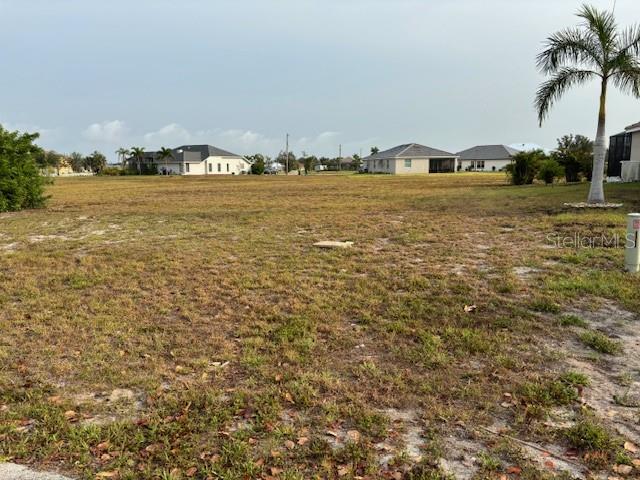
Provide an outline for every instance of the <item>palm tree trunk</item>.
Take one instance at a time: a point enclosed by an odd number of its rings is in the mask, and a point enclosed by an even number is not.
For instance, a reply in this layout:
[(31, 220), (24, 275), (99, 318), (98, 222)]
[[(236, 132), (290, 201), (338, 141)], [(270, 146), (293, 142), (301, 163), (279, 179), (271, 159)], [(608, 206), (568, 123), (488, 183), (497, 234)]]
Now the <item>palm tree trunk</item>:
[(604, 179), (604, 173), (606, 150), (605, 140), (606, 128), (606, 106), (607, 84), (607, 79), (603, 79), (600, 99), (600, 103), (597, 132), (594, 147), (593, 169), (590, 189), (588, 199), (588, 203), (605, 203), (604, 191), (603, 187)]

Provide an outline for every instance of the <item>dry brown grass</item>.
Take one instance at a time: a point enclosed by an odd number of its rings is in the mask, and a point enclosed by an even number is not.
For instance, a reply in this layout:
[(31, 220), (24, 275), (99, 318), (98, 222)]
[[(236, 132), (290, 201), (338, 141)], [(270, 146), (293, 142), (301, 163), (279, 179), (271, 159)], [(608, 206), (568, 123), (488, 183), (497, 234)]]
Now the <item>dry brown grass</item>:
[[(439, 433), (458, 422), (470, 426), (492, 422), (504, 392), (548, 370), (553, 353), (543, 348), (542, 337), (563, 334), (555, 315), (582, 296), (613, 298), (632, 311), (640, 311), (639, 280), (622, 273), (622, 249), (573, 250), (548, 248), (547, 233), (623, 233), (625, 212), (567, 212), (561, 205), (584, 198), (586, 186), (508, 187), (503, 176), (458, 174), (426, 177), (342, 176), (199, 178), (88, 178), (59, 180), (50, 188), (51, 202), (47, 209), (1, 215), (0, 269), (0, 454), (15, 461), (51, 464), (90, 479), (96, 471), (118, 471), (122, 478), (176, 478), (192, 473), (197, 478), (307, 478), (311, 476), (380, 476), (412, 466), (406, 459), (393, 466), (379, 466), (375, 443), (388, 438), (391, 427), (385, 409), (417, 412), (425, 435), (433, 439), (424, 445), (424, 466), (437, 461)], [(637, 185), (610, 185), (609, 199), (625, 202), (627, 211), (640, 207)], [(130, 389), (143, 403), (113, 405), (94, 396), (117, 388)], [(358, 430), (361, 441), (332, 450), (325, 431)], [(334, 251), (315, 250), (311, 245), (320, 240), (354, 241), (353, 249)], [(464, 313), (466, 304), (477, 304), (476, 313)]]

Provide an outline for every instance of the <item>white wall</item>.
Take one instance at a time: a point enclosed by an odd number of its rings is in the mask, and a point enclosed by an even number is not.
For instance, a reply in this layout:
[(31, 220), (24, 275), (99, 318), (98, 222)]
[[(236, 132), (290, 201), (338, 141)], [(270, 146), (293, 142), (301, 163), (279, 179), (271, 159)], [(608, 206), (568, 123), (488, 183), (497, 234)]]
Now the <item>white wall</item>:
[[(489, 172), (494, 171), (495, 166), (495, 171), (499, 171), (503, 169), (512, 162), (509, 160), (484, 160), (484, 169), (478, 169), (474, 171), (482, 171)], [(469, 160), (459, 160), (459, 164), (462, 165), (461, 171), (464, 171), (472, 165), (473, 161)]]
[[(172, 174), (195, 175), (238, 175), (243, 173), (249, 173), (250, 169), (250, 163), (243, 159), (232, 157), (210, 157), (199, 163), (188, 162), (188, 173), (186, 170), (187, 163), (185, 163), (185, 171), (182, 173), (182, 164), (178, 162), (172, 161), (166, 164), (162, 161), (157, 164), (158, 172), (162, 172), (162, 167), (172, 171)], [(218, 171), (218, 164), (220, 164), (220, 171)]]
[(640, 132), (636, 132), (632, 134), (632, 138), (631, 153), (630, 160), (633, 161), (640, 161)]

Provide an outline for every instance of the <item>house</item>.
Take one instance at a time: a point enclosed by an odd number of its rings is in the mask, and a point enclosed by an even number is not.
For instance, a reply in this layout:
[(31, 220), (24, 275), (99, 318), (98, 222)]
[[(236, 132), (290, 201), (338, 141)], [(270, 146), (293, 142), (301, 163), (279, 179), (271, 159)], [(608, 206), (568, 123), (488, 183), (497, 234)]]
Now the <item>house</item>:
[(362, 159), (364, 170), (369, 173), (406, 174), (429, 173), (440, 173), (453, 172), (457, 171), (458, 156), (454, 154), (415, 143), (411, 143), (398, 146), (385, 151), (379, 152)]
[(457, 154), (460, 158), (459, 169), (466, 171), (499, 171), (503, 170), (513, 161), (513, 157), (520, 151), (505, 145), (479, 145), (460, 152)]
[(640, 181), (640, 122), (626, 127), (625, 131), (610, 137), (609, 151), (607, 173), (607, 177), (617, 177), (627, 182), (632, 181)]
[(187, 175), (227, 175), (246, 174), (250, 172), (251, 164), (246, 158), (210, 145), (183, 145), (172, 150), (172, 158), (164, 159), (159, 158), (158, 152), (145, 152), (144, 164), (155, 166), (159, 173)]

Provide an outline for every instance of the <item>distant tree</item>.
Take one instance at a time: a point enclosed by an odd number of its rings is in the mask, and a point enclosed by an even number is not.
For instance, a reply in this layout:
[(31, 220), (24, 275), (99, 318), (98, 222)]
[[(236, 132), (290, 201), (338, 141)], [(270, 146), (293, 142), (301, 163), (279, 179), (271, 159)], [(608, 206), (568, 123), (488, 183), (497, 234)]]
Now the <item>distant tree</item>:
[(129, 150), (123, 147), (121, 147), (115, 152), (117, 153), (119, 162), (120, 162), (123, 169), (125, 168), (127, 160), (130, 154)]
[(358, 171), (360, 168), (362, 164), (362, 160), (359, 154), (353, 154), (353, 157), (352, 155), (353, 160), (351, 164), (351, 169), (354, 170)]
[(379, 153), (379, 148), (376, 146), (374, 146), (370, 148), (371, 155), (375, 155), (375, 154)]
[(85, 158), (85, 163), (88, 169), (94, 173), (100, 173), (106, 166), (107, 160), (105, 155), (98, 151), (94, 151), (94, 152)]
[(36, 159), (43, 157), (43, 150), (34, 143), (40, 135), (36, 133), (32, 134), (16, 132), (9, 132), (0, 125), (0, 211), (13, 211), (28, 208), (38, 208), (44, 206), (46, 199), (44, 192), (46, 180), (40, 173)]
[(265, 157), (260, 153), (245, 157), (251, 162), (251, 173), (255, 175), (260, 175), (264, 174), (265, 170), (265, 164), (266, 166)]
[(565, 170), (555, 159), (551, 158), (547, 158), (541, 162), (536, 178), (543, 181), (548, 185), (553, 184), (556, 179), (557, 178), (565, 175)]
[(69, 156), (69, 160), (71, 167), (74, 172), (80, 172), (84, 169), (85, 165), (85, 159), (84, 155), (78, 152), (72, 152)]
[(569, 182), (576, 182), (580, 180), (580, 175), (584, 175), (588, 179), (591, 177), (593, 160), (593, 142), (588, 138), (584, 136), (570, 134), (558, 139), (558, 148), (553, 152), (552, 157), (564, 168), (566, 181)]
[(608, 87), (610, 83), (624, 92), (640, 99), (640, 24), (623, 31), (619, 29), (613, 12), (602, 11), (586, 4), (576, 14), (584, 21), (580, 27), (561, 30), (548, 38), (545, 50), (539, 54), (537, 61), (539, 71), (552, 77), (542, 84), (537, 92), (535, 101), (540, 125), (544, 121), (553, 105), (572, 87), (584, 84), (594, 79), (600, 83), (600, 96), (597, 134), (595, 139), (592, 178), (588, 199), (588, 203), (605, 203), (603, 186), (606, 149), (605, 141), (606, 129), (606, 104)]
[(305, 175), (308, 175), (308, 173), (313, 171), (314, 169), (316, 164), (318, 163), (318, 158), (313, 155), (304, 155), (301, 159), (303, 163), (305, 172)]
[(293, 152), (289, 152), (288, 159), (285, 151), (281, 151), (276, 158), (277, 162), (285, 166), (286, 171), (290, 172), (298, 168), (297, 160), (295, 155)]
[(541, 150), (531, 150), (517, 153), (513, 158), (513, 162), (506, 167), (507, 173), (510, 175), (512, 184), (519, 185), (532, 184), (538, 173), (542, 162), (548, 159), (547, 155)]
[(165, 147), (161, 147), (159, 151), (158, 152), (158, 159), (165, 162), (165, 170), (167, 170), (168, 163), (169, 159), (173, 159), (174, 158), (173, 151), (172, 149)]
[(132, 147), (130, 150), (131, 159), (132, 158), (136, 161), (137, 169), (138, 174), (141, 175), (142, 173), (142, 162), (144, 158), (145, 150), (144, 148), (140, 147)]

